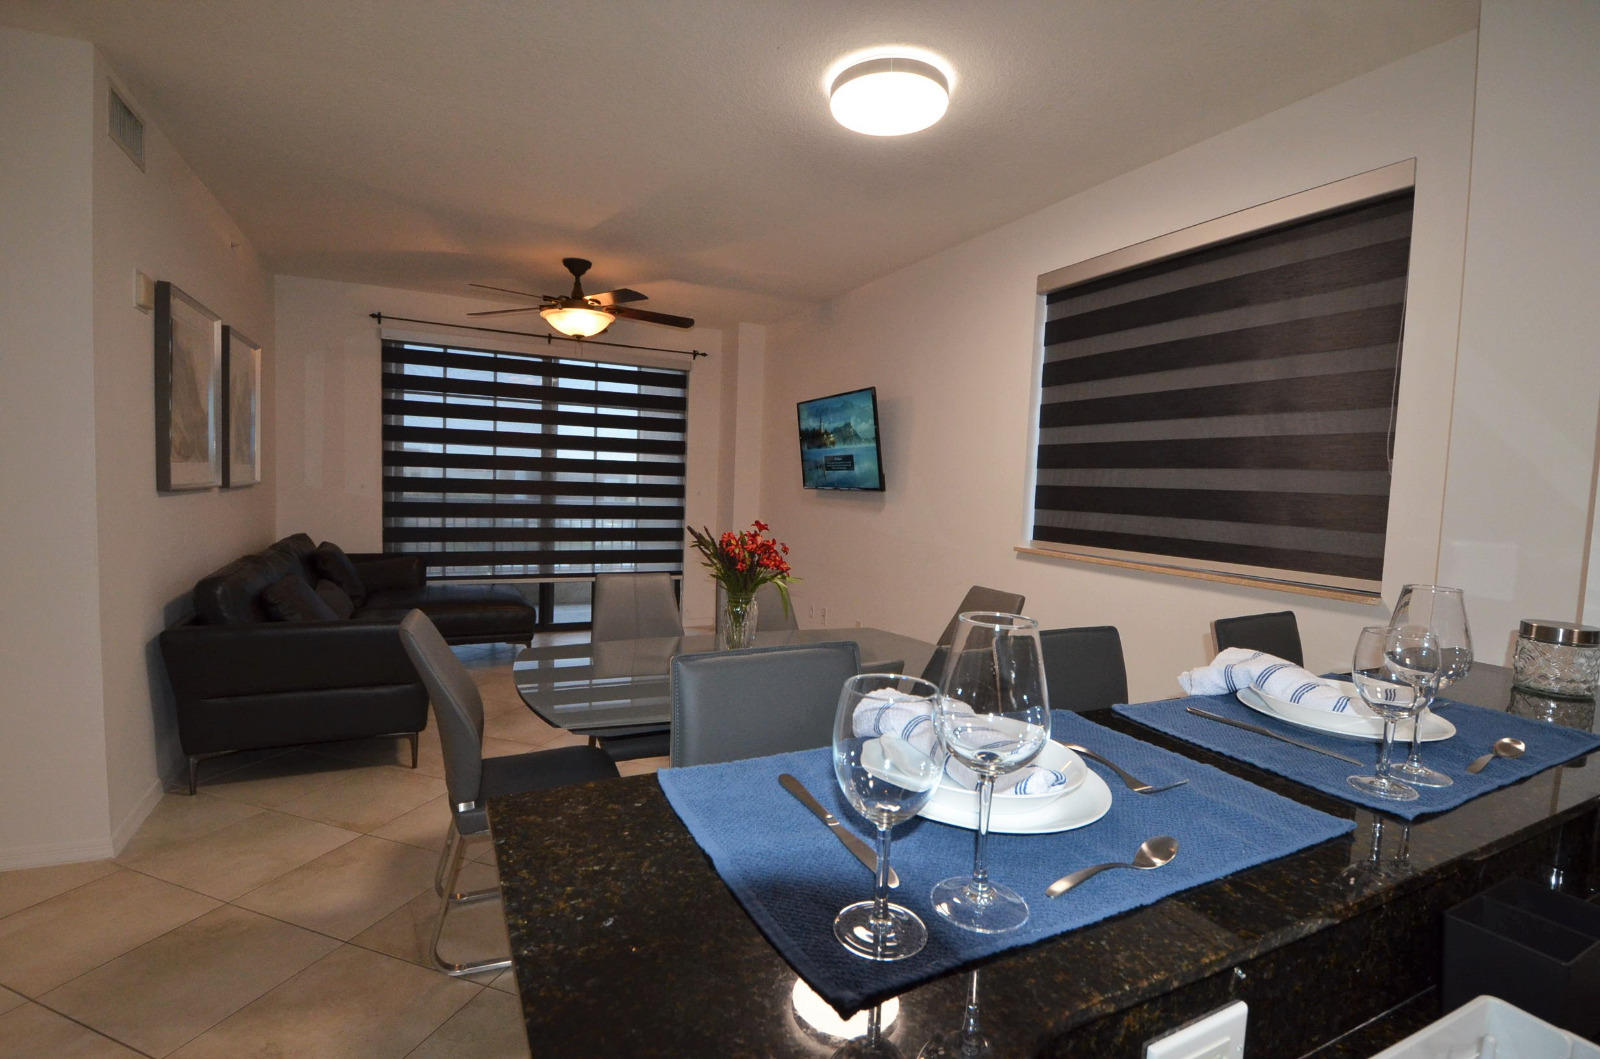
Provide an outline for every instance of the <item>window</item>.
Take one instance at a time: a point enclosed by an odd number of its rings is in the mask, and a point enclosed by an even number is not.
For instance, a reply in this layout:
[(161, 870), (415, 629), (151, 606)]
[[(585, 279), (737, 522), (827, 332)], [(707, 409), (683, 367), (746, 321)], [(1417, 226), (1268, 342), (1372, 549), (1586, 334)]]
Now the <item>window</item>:
[(1040, 277), (1044, 310), (1032, 535), (1034, 549), (1186, 572), (1211, 572), (1375, 596), (1381, 586), (1412, 213), (1411, 163), (1402, 163)]
[(587, 579), (598, 571), (626, 570), (682, 572), (687, 371), (386, 340), (383, 346), (383, 506), (385, 551), (419, 555), (434, 579)]

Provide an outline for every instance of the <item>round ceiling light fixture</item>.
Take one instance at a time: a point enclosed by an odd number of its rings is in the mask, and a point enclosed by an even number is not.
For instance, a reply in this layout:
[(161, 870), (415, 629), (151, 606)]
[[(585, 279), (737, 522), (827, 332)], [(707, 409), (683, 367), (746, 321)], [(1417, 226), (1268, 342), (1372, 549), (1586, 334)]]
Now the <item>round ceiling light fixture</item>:
[(928, 61), (904, 56), (876, 56), (847, 67), (833, 77), (829, 88), (830, 108), (835, 119), (847, 129), (872, 136), (899, 136), (923, 130), (939, 121), (947, 109), (949, 98), (949, 80), (943, 70)]

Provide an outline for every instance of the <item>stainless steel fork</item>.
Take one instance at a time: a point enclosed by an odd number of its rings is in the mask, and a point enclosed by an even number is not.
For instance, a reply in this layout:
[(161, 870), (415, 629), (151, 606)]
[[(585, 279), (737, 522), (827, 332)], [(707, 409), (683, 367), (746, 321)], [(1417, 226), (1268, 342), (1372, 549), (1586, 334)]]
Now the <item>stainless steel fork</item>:
[(1082, 746), (1074, 744), (1065, 744), (1068, 749), (1099, 762), (1113, 771), (1132, 792), (1143, 794), (1155, 794), (1187, 784), (1189, 780), (1183, 779), (1160, 786), (1153, 786), (1142, 781), (1108, 759)]

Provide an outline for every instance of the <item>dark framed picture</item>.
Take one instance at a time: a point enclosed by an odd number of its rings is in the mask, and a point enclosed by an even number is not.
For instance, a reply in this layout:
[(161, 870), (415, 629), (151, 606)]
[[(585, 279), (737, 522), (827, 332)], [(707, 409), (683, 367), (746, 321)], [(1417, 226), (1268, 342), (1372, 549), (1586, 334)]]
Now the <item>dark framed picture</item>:
[(234, 488), (258, 484), (261, 478), (260, 441), (260, 400), (262, 348), (233, 327), (223, 325), (222, 373), (226, 383), (221, 434), (223, 441), (223, 487)]
[(222, 483), (222, 325), (220, 317), (167, 281), (156, 283), (155, 334), (155, 422), (157, 487), (162, 493), (217, 487)]

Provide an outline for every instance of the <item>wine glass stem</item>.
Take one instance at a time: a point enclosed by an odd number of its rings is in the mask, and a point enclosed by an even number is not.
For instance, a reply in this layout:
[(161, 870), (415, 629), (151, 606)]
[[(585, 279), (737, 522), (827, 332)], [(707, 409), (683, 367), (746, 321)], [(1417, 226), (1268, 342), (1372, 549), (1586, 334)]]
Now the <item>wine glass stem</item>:
[(980, 898), (987, 896), (989, 888), (986, 861), (986, 840), (989, 828), (993, 795), (994, 775), (981, 775), (979, 786), (979, 826), (975, 840), (974, 864), (969, 889)]
[(968, 995), (964, 1012), (961, 1031), (964, 1051), (976, 1042), (981, 1034), (979, 1019), (978, 992), (978, 971), (974, 970), (969, 977)]
[(1413, 732), (1411, 737), (1409, 754), (1406, 763), (1408, 767), (1416, 768), (1421, 766), (1421, 734), (1424, 716), (1427, 712), (1434, 698), (1433, 688), (1419, 689), (1421, 704), (1412, 716), (1413, 724)]
[(1376, 776), (1381, 780), (1388, 780), (1390, 771), (1392, 748), (1394, 742), (1396, 730), (1396, 722), (1386, 716), (1383, 720), (1383, 737), (1380, 752), (1375, 771)]
[(892, 931), (892, 922), (888, 910), (888, 903), (891, 833), (889, 827), (879, 826), (877, 830), (877, 865), (873, 919), (879, 935)]

